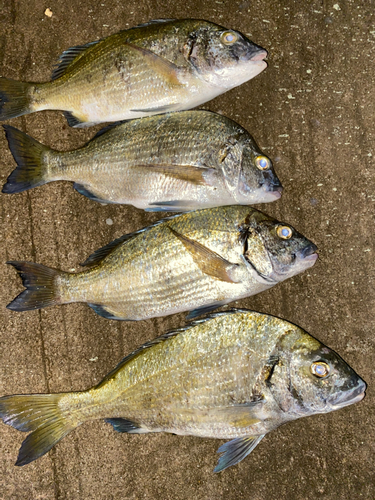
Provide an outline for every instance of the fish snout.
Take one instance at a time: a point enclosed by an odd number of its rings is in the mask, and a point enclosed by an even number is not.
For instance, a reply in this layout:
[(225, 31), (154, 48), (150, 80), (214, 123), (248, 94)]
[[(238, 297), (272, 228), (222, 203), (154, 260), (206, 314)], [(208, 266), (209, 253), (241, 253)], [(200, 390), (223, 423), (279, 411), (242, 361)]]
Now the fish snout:
[(276, 176), (272, 176), (272, 179), (267, 179), (265, 183), (263, 185), (264, 190), (269, 194), (272, 195), (273, 199), (279, 199), (281, 196), (283, 191), (283, 187), (280, 181)]
[(257, 50), (253, 56), (251, 57), (250, 58), (251, 61), (262, 61), (268, 56), (268, 52), (264, 49), (258, 48), (261, 50)]
[(313, 243), (311, 242), (303, 248), (298, 254), (299, 257), (304, 260), (310, 260), (314, 262), (315, 262), (318, 257), (318, 254), (316, 253), (318, 249), (317, 246)]
[(345, 389), (339, 393), (339, 397), (335, 396), (330, 398), (332, 400), (328, 402), (330, 402), (335, 409), (337, 409), (356, 403), (360, 401), (365, 397), (365, 392), (368, 385), (356, 374), (351, 377), (346, 385), (350, 389)]

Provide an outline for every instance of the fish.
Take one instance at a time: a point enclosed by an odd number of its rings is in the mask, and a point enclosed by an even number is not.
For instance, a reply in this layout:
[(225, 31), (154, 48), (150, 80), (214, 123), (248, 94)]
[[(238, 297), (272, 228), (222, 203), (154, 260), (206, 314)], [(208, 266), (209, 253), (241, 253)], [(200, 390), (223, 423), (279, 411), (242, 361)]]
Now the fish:
[(249, 133), (236, 123), (224, 116), (207, 111), (183, 111), (164, 115), (159, 115), (127, 121), (117, 125), (111, 125), (102, 130), (84, 146), (74, 151), (60, 152), (51, 149), (10, 125), (3, 125), (9, 145), (18, 166), (11, 174), (3, 188), (2, 193), (17, 193), (56, 180), (73, 181), (77, 191), (93, 200), (103, 203), (131, 204), (140, 209), (151, 211), (183, 211), (227, 205), (269, 202), (281, 198), (282, 186), (273, 168), (271, 160), (262, 153)]
[(63, 52), (52, 74), (52, 81), (43, 83), (27, 83), (0, 77), (0, 121), (43, 110), (63, 110), (70, 126), (83, 127), (105, 122), (110, 122), (193, 108), (253, 78), (266, 68), (267, 51), (254, 43), (241, 33), (203, 20), (184, 19), (180, 20), (167, 19), (152, 21), (84, 45), (72, 47)]
[(123, 235), (92, 254), (83, 264), (87, 269), (75, 273), (65, 272), (34, 263), (18, 261), (8, 261), (19, 273), (26, 289), (6, 307), (12, 311), (32, 310), (54, 305), (85, 301), (97, 314), (109, 319), (124, 320), (140, 320), (190, 311), (188, 317), (192, 318), (231, 302), (266, 290), (280, 282), (313, 266), (318, 257), (315, 245), (288, 224), (282, 223), (255, 209), (247, 206), (236, 205), (193, 211), (169, 217), (134, 233)]
[(24, 432), (31, 432), (22, 443), (16, 465), (25, 465), (47, 453), (62, 438), (79, 425), (87, 421), (103, 419), (120, 433), (140, 433), (161, 432), (229, 440), (218, 449), (220, 457), (214, 472), (219, 472), (241, 461), (256, 447), (265, 435), (285, 423), (314, 414), (327, 413), (361, 401), (365, 395), (366, 383), (333, 351), (322, 344), (302, 329), (280, 318), (247, 310), (236, 310), (217, 313), (166, 334), (145, 344), (129, 355), (97, 385), (87, 391), (52, 394), (22, 395), (0, 397), (0, 417), (4, 423)]

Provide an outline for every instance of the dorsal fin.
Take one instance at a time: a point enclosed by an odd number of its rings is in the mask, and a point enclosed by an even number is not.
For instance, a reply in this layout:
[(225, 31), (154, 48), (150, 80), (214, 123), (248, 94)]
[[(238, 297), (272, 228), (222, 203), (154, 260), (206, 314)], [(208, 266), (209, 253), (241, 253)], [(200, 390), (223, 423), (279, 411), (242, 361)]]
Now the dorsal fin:
[(131, 239), (139, 234), (148, 230), (168, 220), (169, 220), (182, 215), (177, 214), (162, 219), (149, 226), (146, 227), (132, 233), (126, 234), (120, 237), (92, 253), (80, 266), (91, 266), (99, 264), (102, 260), (106, 257), (116, 248), (126, 241)]
[(110, 243), (97, 250), (87, 258), (84, 262), (79, 265), (83, 266), (93, 266), (98, 264), (116, 248), (122, 244), (125, 241), (132, 238), (137, 233), (131, 233), (122, 236), (114, 240)]
[[(154, 19), (156, 20), (151, 20), (147, 22), (139, 24), (129, 29), (135, 29), (145, 27), (152, 25), (165, 23), (174, 21), (177, 19)], [(128, 31), (127, 29), (126, 31)]]
[(178, 335), (193, 328), (214, 318), (221, 316), (225, 316), (231, 314), (241, 313), (246, 312), (254, 312), (249, 310), (243, 309), (229, 309), (231, 310), (211, 314), (203, 318), (190, 322), (184, 326), (167, 332), (153, 340), (147, 342), (141, 346), (121, 360), (119, 364), (109, 373), (106, 376), (100, 383), (97, 387), (106, 381), (112, 378), (112, 377), (119, 369), (146, 349), (153, 347), (153, 346)]
[(113, 122), (105, 126), (104, 128), (100, 129), (90, 141), (90, 142), (96, 139), (104, 134), (110, 130), (130, 120), (121, 120), (119, 121)]
[(90, 42), (84, 45), (75, 46), (71, 47), (62, 53), (59, 57), (59, 59), (53, 71), (52, 76), (52, 80), (55, 80), (60, 77), (64, 74), (68, 66), (74, 61), (79, 59), (88, 48), (100, 42), (102, 40), (98, 40), (93, 42)]
[(108, 373), (100, 383), (96, 387), (97, 389), (113, 377), (117, 372), (121, 368), (126, 364), (137, 356), (146, 349), (148, 349), (170, 338), (171, 338), (192, 327), (194, 325), (187, 325), (186, 327), (175, 330), (168, 332), (157, 338), (144, 344), (124, 358), (122, 360), (112, 371)]

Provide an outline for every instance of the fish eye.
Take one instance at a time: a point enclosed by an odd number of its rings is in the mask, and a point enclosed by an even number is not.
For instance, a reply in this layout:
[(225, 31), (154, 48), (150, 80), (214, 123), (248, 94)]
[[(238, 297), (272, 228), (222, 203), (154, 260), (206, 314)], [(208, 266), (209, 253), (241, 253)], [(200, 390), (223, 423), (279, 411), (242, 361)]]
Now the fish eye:
[(270, 161), (267, 157), (263, 156), (257, 156), (255, 159), (255, 163), (258, 169), (263, 170), (265, 170), (269, 168), (270, 166)]
[(322, 361), (317, 361), (319, 362), (315, 362), (310, 366), (310, 370), (312, 374), (320, 378), (324, 378), (327, 377), (330, 371), (330, 368), (328, 364)]
[(282, 239), (288, 239), (292, 237), (293, 232), (291, 228), (287, 226), (279, 226), (277, 229), (277, 235)]
[(226, 45), (231, 45), (237, 41), (238, 40), (238, 36), (236, 33), (232, 32), (223, 32), (221, 36), (221, 41)]

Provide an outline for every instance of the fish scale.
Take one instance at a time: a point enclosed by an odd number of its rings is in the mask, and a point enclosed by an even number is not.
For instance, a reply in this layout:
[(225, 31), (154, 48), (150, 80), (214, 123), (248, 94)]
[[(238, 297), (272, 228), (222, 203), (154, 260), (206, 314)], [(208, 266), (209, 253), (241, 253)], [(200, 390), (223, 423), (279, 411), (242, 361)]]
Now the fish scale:
[(53, 81), (39, 84), (19, 82), (0, 77), (0, 120), (47, 109), (60, 109), (66, 111), (69, 125), (86, 126), (96, 123), (148, 116), (166, 111), (176, 111), (195, 107), (259, 74), (267, 65), (263, 59), (268, 53), (239, 32), (230, 30), (232, 41), (225, 40), (227, 30), (217, 24), (199, 20), (170, 20), (166, 22), (161, 21), (119, 32), (101, 40), (69, 49), (60, 56), (60, 64), (53, 73)]
[(20, 273), (26, 288), (7, 308), (19, 311), (38, 308), (48, 305), (75, 302), (87, 302), (98, 313), (112, 319), (140, 320), (188, 310), (192, 311), (204, 307), (216, 307), (238, 299), (258, 293), (295, 274), (313, 265), (317, 257), (314, 245), (288, 225), (290, 233), (285, 239), (278, 229), (283, 224), (252, 208), (243, 206), (230, 206), (190, 212), (161, 221), (132, 235), (123, 237), (96, 252), (88, 260), (88, 266), (80, 273), (68, 273), (50, 269), (39, 264), (11, 262)]
[(217, 450), (222, 453), (215, 471), (217, 472), (237, 463), (250, 453), (266, 434), (286, 422), (317, 413), (325, 413), (362, 400), (367, 385), (339, 356), (298, 327), (278, 318), (246, 310), (233, 310), (225, 313), (218, 313), (166, 334), (142, 346), (127, 357), (95, 387), (82, 392), (38, 395), (15, 395), (0, 398), (0, 416), (5, 423), (23, 431), (31, 432), (21, 446), (17, 465), (25, 465), (46, 453), (65, 435), (79, 425), (87, 421), (104, 418), (119, 432), (139, 433), (152, 432), (171, 432), (175, 434), (231, 439)]
[[(88, 143), (77, 151), (59, 152), (48, 148), (13, 127), (5, 126), (8, 142), (18, 165), (3, 188), (3, 192), (14, 193), (48, 182), (59, 180), (73, 181), (76, 189), (87, 196), (102, 202), (119, 203), (129, 203), (147, 210), (185, 210), (235, 204), (249, 204), (272, 201), (280, 197), (282, 188), (269, 159), (262, 154), (252, 137), (236, 123), (225, 117), (204, 111), (186, 111), (134, 120), (103, 129)], [(259, 165), (259, 158), (266, 163), (265, 168)]]

